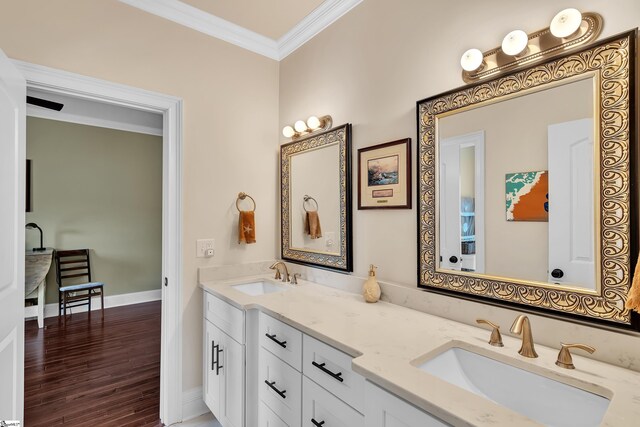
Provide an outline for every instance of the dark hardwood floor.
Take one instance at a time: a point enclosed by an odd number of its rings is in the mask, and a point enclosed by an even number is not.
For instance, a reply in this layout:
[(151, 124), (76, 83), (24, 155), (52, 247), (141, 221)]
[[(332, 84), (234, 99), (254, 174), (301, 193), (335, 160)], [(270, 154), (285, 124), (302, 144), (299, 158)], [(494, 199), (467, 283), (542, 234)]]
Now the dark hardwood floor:
[(94, 311), (90, 316), (86, 313), (75, 314), (67, 317), (66, 323), (55, 318), (45, 319), (45, 329), (38, 329), (36, 320), (26, 321), (25, 334), (25, 427), (56, 426), (147, 426), (151, 427), (162, 426), (159, 420), (161, 301), (107, 309), (104, 313), (104, 322), (99, 311)]

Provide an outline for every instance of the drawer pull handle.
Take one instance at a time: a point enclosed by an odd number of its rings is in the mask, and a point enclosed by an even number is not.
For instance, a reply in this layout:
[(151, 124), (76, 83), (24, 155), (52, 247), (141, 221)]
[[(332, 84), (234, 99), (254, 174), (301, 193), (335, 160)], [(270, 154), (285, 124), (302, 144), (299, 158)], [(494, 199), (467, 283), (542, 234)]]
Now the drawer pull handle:
[(319, 369), (323, 372), (329, 375), (335, 379), (341, 382), (345, 380), (341, 377), (342, 373), (341, 372), (335, 373), (325, 368), (325, 363), (323, 363), (319, 364), (314, 361), (312, 361), (312, 365)]
[(220, 370), (221, 369), (225, 366), (220, 365), (220, 353), (221, 353), (225, 350), (220, 349), (219, 346), (215, 346), (218, 347), (217, 351), (216, 370), (216, 375), (218, 375)]
[(322, 427), (324, 425), (325, 421), (317, 422), (319, 421), (317, 421), (313, 418), (312, 417), (311, 422), (312, 422), (314, 426), (318, 427)]
[(263, 381), (274, 391), (284, 399), (287, 397), (285, 396), (286, 390), (282, 390), (282, 391), (279, 390), (274, 386), (276, 381), (270, 382), (267, 380)]
[(266, 338), (267, 337), (282, 347), (282, 348), (286, 348), (287, 341), (280, 341), (277, 339), (276, 338), (276, 334), (271, 335), (267, 333), (265, 333)]
[(213, 371), (215, 368), (216, 361), (215, 358), (216, 348), (219, 346), (215, 345), (215, 341), (212, 340), (211, 343), (212, 347), (211, 352), (211, 370)]

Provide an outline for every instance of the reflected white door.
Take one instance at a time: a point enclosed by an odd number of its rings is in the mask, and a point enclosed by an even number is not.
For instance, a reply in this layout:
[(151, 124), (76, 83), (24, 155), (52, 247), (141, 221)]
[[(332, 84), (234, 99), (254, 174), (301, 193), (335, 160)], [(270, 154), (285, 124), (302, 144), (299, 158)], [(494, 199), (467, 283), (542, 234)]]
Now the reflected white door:
[(549, 187), (549, 281), (553, 283), (566, 283), (575, 286), (595, 290), (594, 191), (594, 143), (593, 139), (594, 129), (593, 119), (588, 118), (548, 126)]
[(25, 171), (26, 82), (2, 51), (0, 51), (0, 420), (23, 420), (24, 343), (24, 269)]
[[(471, 270), (484, 273), (484, 131), (468, 134), (440, 140), (439, 149), (439, 244), (440, 268), (451, 270)], [(462, 253), (461, 201), (463, 184), (461, 178), (465, 174), (461, 167), (461, 150), (473, 146), (475, 152), (473, 162), (473, 192), (475, 220), (475, 255), (466, 255)]]

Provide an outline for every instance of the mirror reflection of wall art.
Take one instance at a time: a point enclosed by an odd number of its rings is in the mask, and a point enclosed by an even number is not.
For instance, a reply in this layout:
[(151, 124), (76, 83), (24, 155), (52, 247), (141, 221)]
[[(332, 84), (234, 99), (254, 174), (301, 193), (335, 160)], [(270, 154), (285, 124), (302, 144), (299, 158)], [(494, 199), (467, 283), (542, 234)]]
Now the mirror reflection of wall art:
[(407, 138), (358, 150), (358, 209), (411, 209), (411, 139)]
[(549, 214), (549, 204), (548, 175), (548, 171), (536, 171), (532, 172), (508, 173), (505, 178), (506, 206), (506, 217), (507, 221), (529, 221), (548, 222)]

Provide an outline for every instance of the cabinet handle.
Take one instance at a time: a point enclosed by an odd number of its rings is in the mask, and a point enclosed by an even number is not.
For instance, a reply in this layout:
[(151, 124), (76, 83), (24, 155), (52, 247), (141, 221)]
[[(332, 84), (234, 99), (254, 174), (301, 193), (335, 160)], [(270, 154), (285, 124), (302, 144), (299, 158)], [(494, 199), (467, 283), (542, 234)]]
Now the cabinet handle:
[(223, 351), (219, 346), (215, 346), (218, 347), (217, 351), (216, 370), (216, 375), (218, 375), (220, 370), (221, 369), (225, 366), (220, 365), (220, 353), (224, 352)]
[(285, 396), (286, 390), (282, 390), (282, 391), (279, 390), (274, 386), (276, 381), (270, 382), (267, 380), (263, 381), (274, 391), (284, 399), (287, 397)]
[(282, 347), (282, 348), (286, 348), (286, 345), (287, 341), (280, 341), (277, 339), (276, 338), (276, 334), (270, 335), (269, 333), (265, 333), (266, 338), (267, 337)]
[(214, 370), (215, 368), (215, 364), (217, 363), (215, 359), (216, 349), (219, 346), (215, 345), (215, 341), (212, 340), (211, 343), (212, 346), (211, 351), (211, 370)]
[(329, 375), (335, 379), (341, 382), (345, 380), (341, 377), (342, 373), (341, 372), (335, 373), (325, 368), (325, 363), (323, 363), (319, 364), (314, 361), (312, 361), (312, 365), (319, 369), (323, 372)]
[(318, 422), (313, 418), (312, 417), (311, 421), (314, 426), (318, 427), (322, 427), (324, 425), (325, 421)]

